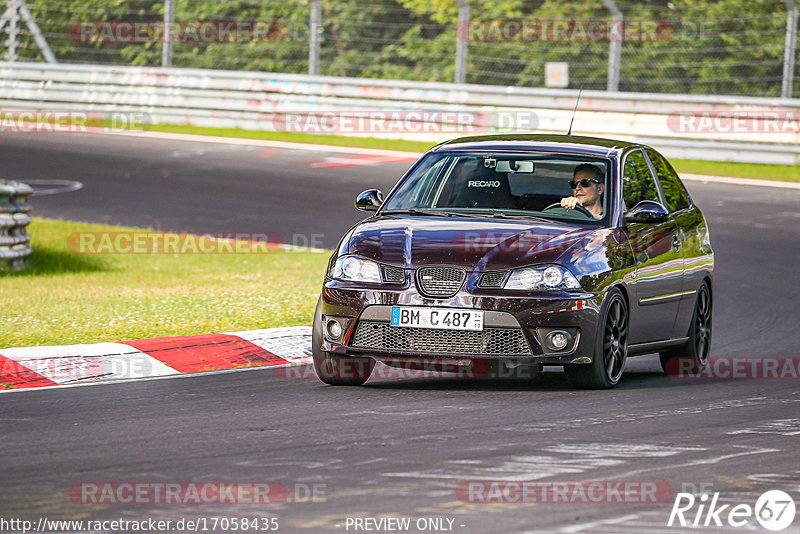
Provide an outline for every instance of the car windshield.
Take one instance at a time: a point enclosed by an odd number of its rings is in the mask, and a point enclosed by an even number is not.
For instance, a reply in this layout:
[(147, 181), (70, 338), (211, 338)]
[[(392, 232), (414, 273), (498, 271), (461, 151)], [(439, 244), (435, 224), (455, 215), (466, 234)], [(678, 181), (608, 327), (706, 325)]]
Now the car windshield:
[[(496, 153), (442, 152), (428, 154), (393, 191), (383, 204), (380, 213), (403, 212), (426, 214), (468, 214), (501, 217), (534, 217), (584, 223), (601, 223), (608, 218), (608, 195), (604, 194), (609, 178), (610, 160), (560, 154), (536, 155), (529, 153)], [(561, 207), (561, 200), (573, 196), (590, 211)]]

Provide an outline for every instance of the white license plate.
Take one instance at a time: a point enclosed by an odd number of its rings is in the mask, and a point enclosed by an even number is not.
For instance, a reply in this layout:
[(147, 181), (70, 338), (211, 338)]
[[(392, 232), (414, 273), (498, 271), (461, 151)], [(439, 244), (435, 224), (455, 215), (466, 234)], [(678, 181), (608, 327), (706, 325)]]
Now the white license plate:
[(483, 311), (434, 308), (392, 307), (391, 326), (397, 326), (419, 328), (431, 328), (476, 331), (483, 331)]

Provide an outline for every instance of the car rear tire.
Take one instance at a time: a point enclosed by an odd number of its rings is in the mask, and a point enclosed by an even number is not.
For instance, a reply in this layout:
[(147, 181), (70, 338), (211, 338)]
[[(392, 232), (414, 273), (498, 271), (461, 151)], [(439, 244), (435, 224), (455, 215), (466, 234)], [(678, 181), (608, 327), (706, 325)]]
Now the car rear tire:
[(629, 316), (628, 307), (624, 296), (618, 288), (611, 288), (601, 310), (596, 337), (594, 354), (591, 364), (573, 365), (565, 365), (565, 371), (568, 382), (572, 387), (582, 389), (607, 389), (615, 386), (621, 378), (627, 357), (628, 349), (628, 320)]
[(707, 366), (710, 347), (712, 328), (712, 295), (707, 283), (703, 282), (697, 293), (697, 298), (691, 324), (689, 328), (687, 343), (679, 347), (659, 352), (662, 369), (668, 374), (675, 375), (685, 372), (696, 374), (702, 372)]
[(318, 378), (326, 384), (337, 386), (360, 386), (369, 378), (376, 362), (371, 358), (365, 358), (335, 355), (322, 350), (323, 342), (322, 331), (321, 296), (316, 307), (312, 331), (312, 355), (314, 368)]

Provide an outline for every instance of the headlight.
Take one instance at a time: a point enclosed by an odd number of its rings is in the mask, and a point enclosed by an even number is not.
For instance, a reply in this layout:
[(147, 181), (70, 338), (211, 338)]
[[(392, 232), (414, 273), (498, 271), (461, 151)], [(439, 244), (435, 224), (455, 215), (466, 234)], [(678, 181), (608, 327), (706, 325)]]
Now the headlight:
[(560, 266), (554, 265), (547, 265), (538, 267), (531, 267), (514, 270), (509, 277), (504, 286), (504, 289), (525, 290), (573, 289), (578, 289), (581, 287), (578, 281), (570, 271)]
[(374, 283), (382, 283), (381, 271), (378, 263), (353, 256), (342, 256), (337, 259), (331, 272), (331, 276), (335, 279), (350, 281), (356, 281)]

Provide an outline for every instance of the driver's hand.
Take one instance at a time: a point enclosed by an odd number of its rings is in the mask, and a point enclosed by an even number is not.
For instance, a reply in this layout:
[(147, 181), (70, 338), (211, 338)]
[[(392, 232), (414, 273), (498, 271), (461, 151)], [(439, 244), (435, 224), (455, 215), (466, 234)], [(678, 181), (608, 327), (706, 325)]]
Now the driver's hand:
[(570, 209), (575, 209), (576, 205), (580, 204), (578, 198), (572, 196), (566, 197), (561, 199), (560, 203), (562, 207)]

